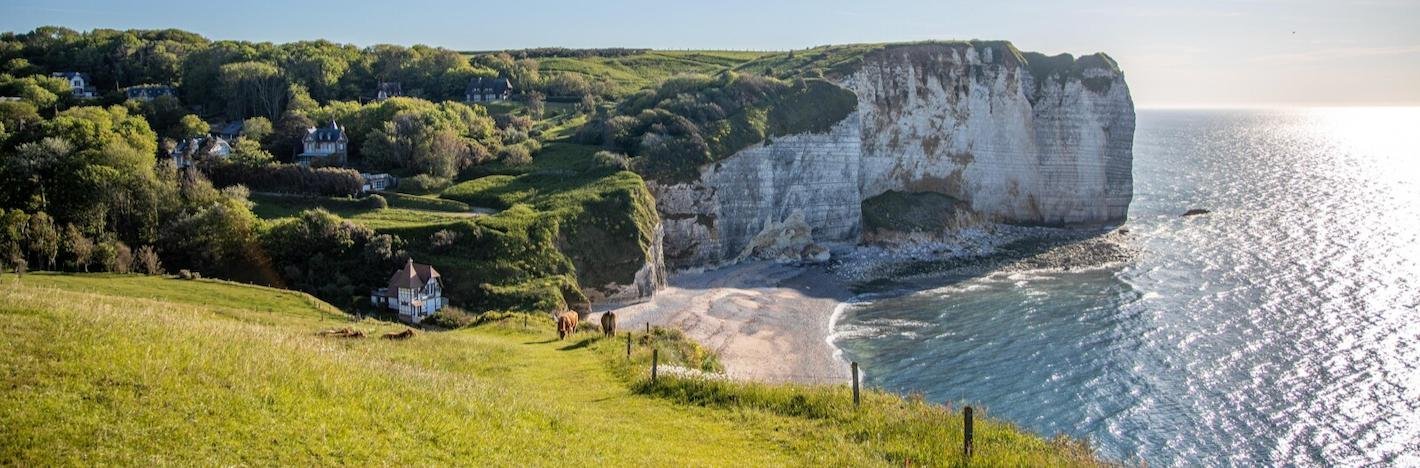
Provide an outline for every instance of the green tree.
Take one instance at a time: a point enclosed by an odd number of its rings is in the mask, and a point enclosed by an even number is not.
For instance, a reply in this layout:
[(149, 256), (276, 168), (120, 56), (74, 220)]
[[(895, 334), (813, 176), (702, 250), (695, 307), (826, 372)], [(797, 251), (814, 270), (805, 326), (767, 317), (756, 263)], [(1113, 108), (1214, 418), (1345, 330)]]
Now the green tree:
[(186, 114), (179, 121), (174, 135), (180, 138), (194, 138), (206, 136), (210, 131), (210, 125), (199, 117), (193, 114)]
[(259, 116), (246, 119), (243, 123), (243, 132), (246, 138), (252, 139), (257, 142), (263, 142), (273, 133), (273, 127), (271, 122), (268, 118)]
[(0, 124), (6, 128), (18, 132), (25, 130), (28, 126), (40, 121), (41, 119), (34, 104), (24, 101), (5, 101), (0, 103)]
[(28, 245), (29, 215), (21, 210), (0, 210), (0, 233), (0, 254), (8, 264), (17, 265), (19, 261), (25, 258), (24, 254)]
[(276, 118), (285, 110), (288, 91), (288, 83), (281, 69), (269, 63), (249, 61), (247, 62), (231, 63), (221, 66), (219, 76), (223, 91), (228, 99), (228, 116), (234, 119), (254, 115), (264, 116), (270, 119)]
[(527, 93), (527, 99), (529, 114), (536, 119), (540, 119), (543, 117), (545, 106), (545, 97), (541, 92), (534, 91)]
[(274, 162), (273, 156), (268, 152), (264, 150), (258, 142), (248, 137), (244, 137), (236, 139), (230, 160), (233, 163), (248, 167), (255, 167), (267, 165)]
[(92, 240), (87, 237), (73, 224), (68, 224), (65, 229), (64, 240), (65, 247), (72, 258), (75, 269), (81, 269), (85, 272), (89, 272), (89, 266), (92, 262), (94, 257), (95, 245)]
[(51, 270), (55, 268), (61, 240), (60, 233), (52, 218), (47, 213), (40, 211), (31, 216), (29, 222), (29, 250), (39, 260), (40, 264)]
[(55, 108), (60, 99), (59, 95), (36, 84), (32, 83), (25, 83), (21, 85), (19, 92), (19, 97), (31, 103), (38, 108), (51, 109)]

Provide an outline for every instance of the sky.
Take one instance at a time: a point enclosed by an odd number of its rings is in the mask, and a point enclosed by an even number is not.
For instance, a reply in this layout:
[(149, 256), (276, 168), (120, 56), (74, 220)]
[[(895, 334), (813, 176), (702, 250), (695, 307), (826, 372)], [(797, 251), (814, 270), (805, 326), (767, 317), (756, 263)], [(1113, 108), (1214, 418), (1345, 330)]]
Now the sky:
[(786, 50), (830, 44), (948, 39), (1005, 39), (1030, 52), (1083, 54), (1105, 51), (1120, 63), (1137, 105), (1144, 107), (1236, 107), (1420, 105), (1420, 0), (1199, 0), (1184, 2), (1116, 1), (940, 1), (918, 0), (831, 1), (721, 0), (707, 2), (531, 0), (489, 2), (416, 0), (382, 1), (255, 1), (233, 2), (73, 0), (0, 0), (0, 31), (26, 32), (44, 24), (78, 29), (181, 28), (212, 38), (280, 42), (321, 38), (364, 46), (378, 43), (435, 45), (460, 50), (487, 50), (549, 46), (690, 49)]

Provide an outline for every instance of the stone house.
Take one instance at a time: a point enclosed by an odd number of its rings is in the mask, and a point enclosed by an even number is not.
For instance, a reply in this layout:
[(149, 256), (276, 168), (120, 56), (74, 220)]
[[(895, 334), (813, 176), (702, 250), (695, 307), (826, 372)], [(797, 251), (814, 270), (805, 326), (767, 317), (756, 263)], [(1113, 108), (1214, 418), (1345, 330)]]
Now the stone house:
[(387, 287), (373, 290), (371, 294), (371, 304), (396, 311), (400, 320), (409, 323), (419, 323), (448, 304), (442, 296), (442, 282), (440, 274), (430, 265), (414, 263), (410, 258), (404, 267), (394, 273), (388, 282)]

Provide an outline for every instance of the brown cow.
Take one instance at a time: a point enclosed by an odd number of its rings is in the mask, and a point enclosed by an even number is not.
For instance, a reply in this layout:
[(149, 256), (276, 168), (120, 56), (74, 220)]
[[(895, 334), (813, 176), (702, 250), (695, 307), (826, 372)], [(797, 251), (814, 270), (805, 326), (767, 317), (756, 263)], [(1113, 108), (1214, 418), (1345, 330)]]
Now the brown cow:
[(415, 333), (412, 329), (407, 328), (402, 331), (398, 332), (392, 332), (384, 334), (381, 338), (392, 340), (403, 340), (408, 339), (414, 337)]
[(608, 337), (612, 337), (615, 335), (616, 327), (616, 316), (613, 312), (609, 311), (602, 314), (601, 319), (601, 326), (604, 336)]
[(563, 339), (568, 336), (574, 333), (577, 327), (578, 321), (578, 314), (570, 311), (566, 311), (559, 314), (556, 319), (557, 329), (559, 340)]

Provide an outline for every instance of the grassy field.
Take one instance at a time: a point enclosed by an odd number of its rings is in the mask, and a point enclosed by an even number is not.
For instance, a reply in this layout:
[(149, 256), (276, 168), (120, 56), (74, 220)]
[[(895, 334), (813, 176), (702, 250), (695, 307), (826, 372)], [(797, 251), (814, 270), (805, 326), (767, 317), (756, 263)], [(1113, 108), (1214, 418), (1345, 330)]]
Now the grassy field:
[[(7, 286), (0, 297), (0, 421), (0, 465), (185, 465), (436, 464), (529, 465), (852, 466), (961, 465), (958, 416), (945, 408), (869, 391), (860, 410), (852, 410), (845, 388), (750, 385), (663, 377), (654, 384), (644, 376), (650, 347), (687, 349), (669, 331), (638, 338), (634, 358), (624, 358), (624, 340), (602, 340), (587, 332), (558, 342), (546, 317), (534, 317), (526, 329), (519, 315), (473, 329), (420, 333), (405, 342), (375, 338), (402, 326), (368, 320), (355, 321), (302, 294), (251, 286), (134, 276), (29, 274), (0, 276)], [(1075, 445), (1041, 440), (995, 422), (978, 420), (976, 465), (1057, 466), (1095, 463)], [(360, 339), (321, 337), (317, 331), (347, 326), (367, 333)], [(686, 352), (663, 352), (670, 361)]]
[[(381, 209), (373, 207), (366, 200), (328, 197), (300, 197), (258, 194), (254, 194), (249, 198), (254, 202), (253, 211), (258, 217), (270, 220), (293, 217), (306, 209), (323, 208), (344, 218), (353, 220), (377, 230), (421, 226), (449, 224), (470, 218), (477, 215), (469, 211), (466, 204), (450, 200), (399, 194), (383, 195), (391, 207)], [(457, 210), (460, 206), (466, 210)]]
[(616, 94), (625, 95), (650, 86), (674, 75), (688, 73), (711, 74), (726, 70), (768, 54), (768, 52), (740, 51), (651, 51), (646, 53), (617, 57), (559, 57), (538, 59), (540, 71), (545, 73), (574, 72), (597, 78), (604, 78), (612, 83)]

